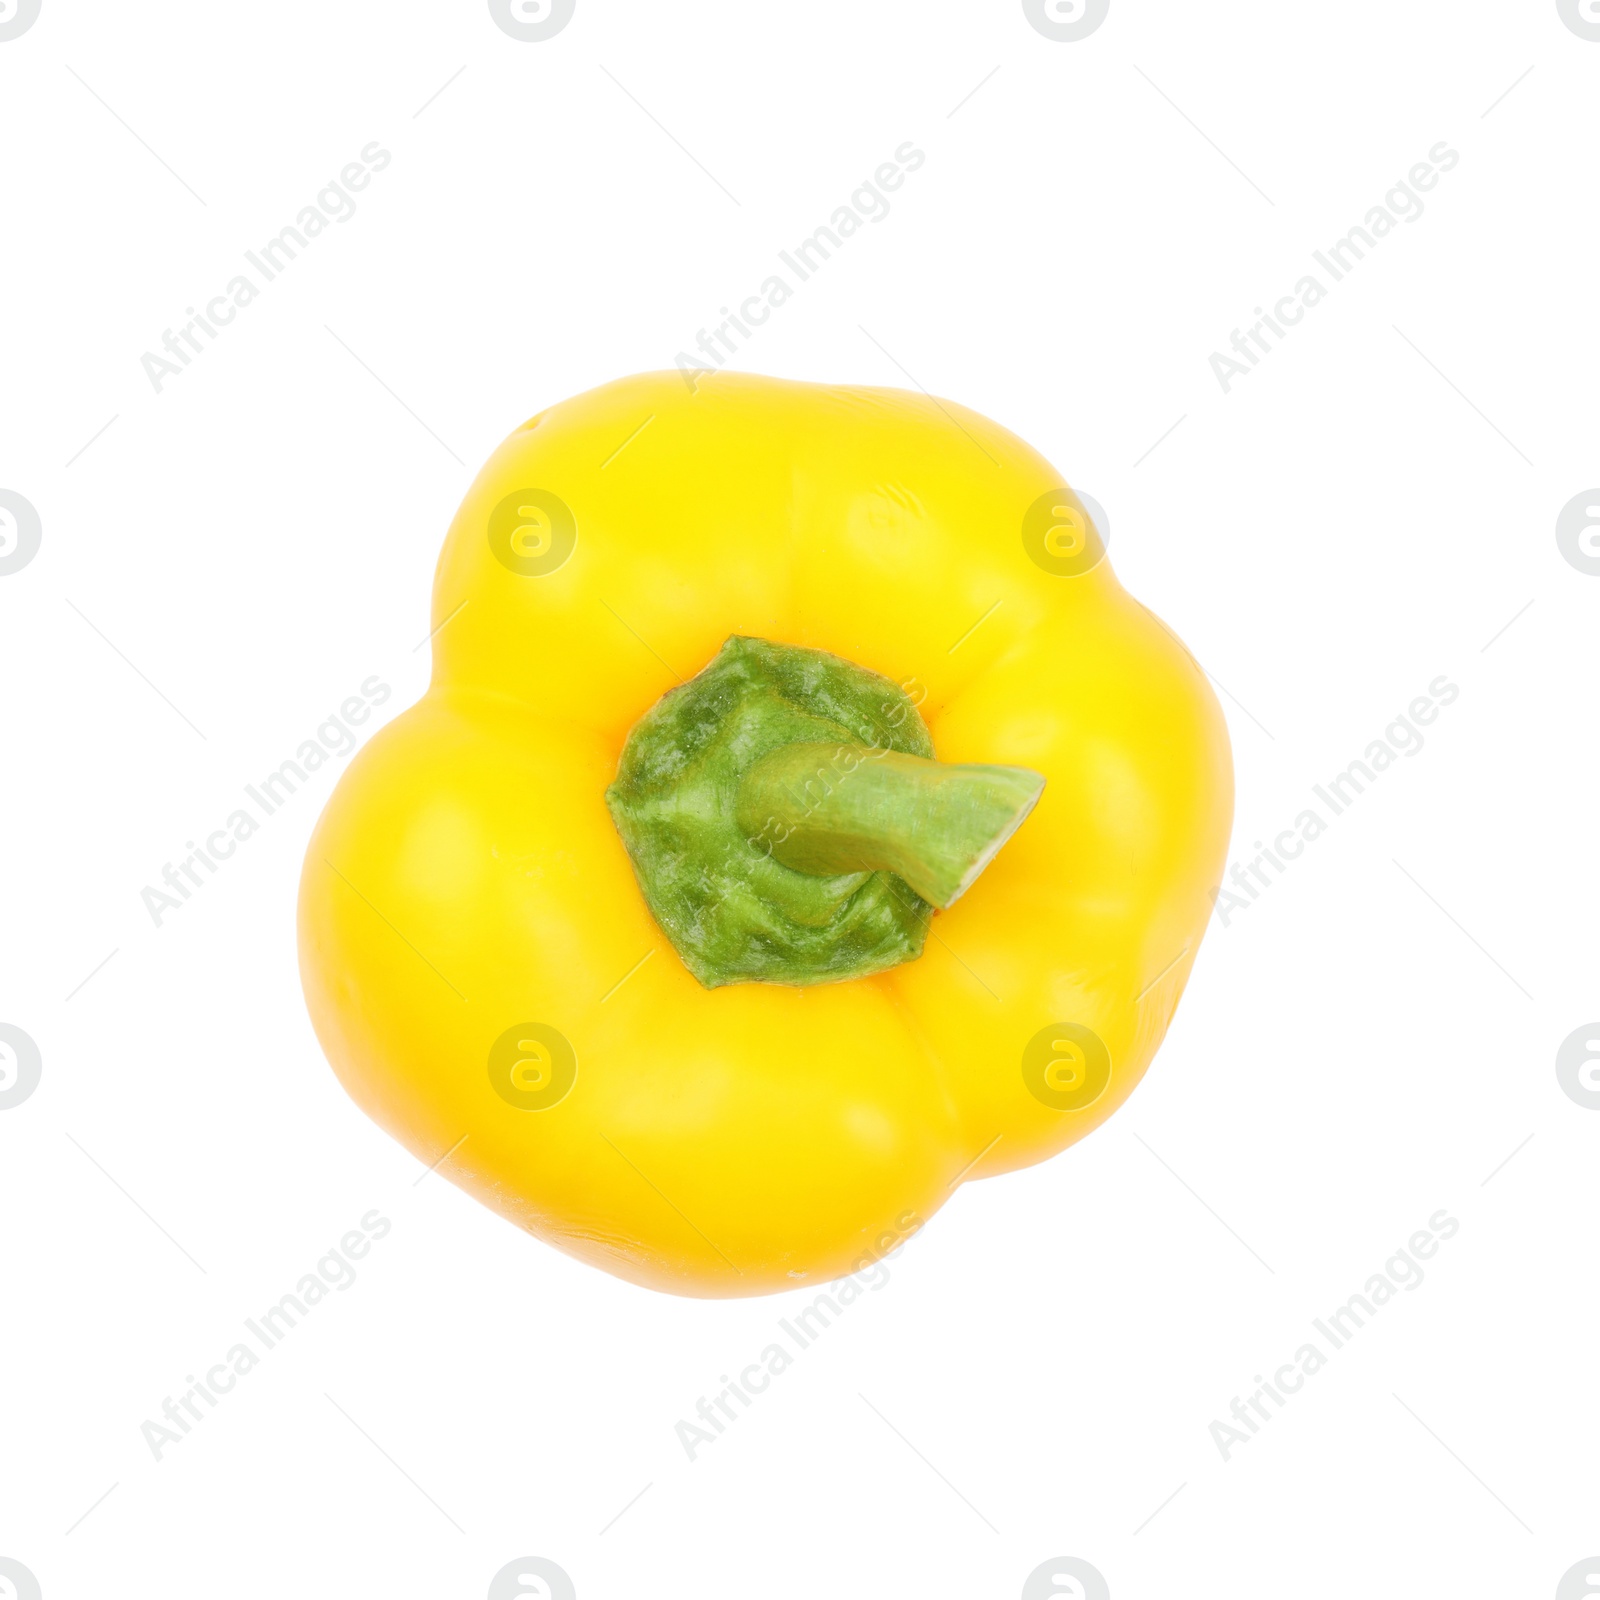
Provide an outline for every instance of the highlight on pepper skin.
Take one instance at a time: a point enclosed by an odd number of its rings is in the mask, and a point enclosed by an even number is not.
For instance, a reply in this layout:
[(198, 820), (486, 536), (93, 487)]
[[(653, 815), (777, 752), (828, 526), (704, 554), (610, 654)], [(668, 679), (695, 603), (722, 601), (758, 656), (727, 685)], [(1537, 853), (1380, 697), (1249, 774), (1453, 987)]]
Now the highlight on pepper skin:
[(688, 386), (678, 372), (629, 377), (548, 408), (510, 434), (475, 479), (449, 529), (434, 578), (432, 682), (423, 698), (369, 741), (344, 774), (308, 846), (298, 903), (302, 985), (322, 1049), (353, 1100), (418, 1158), (541, 1240), (632, 1282), (679, 1294), (738, 1297), (855, 1273), (931, 1218), (962, 1184), (1047, 1160), (1093, 1130), (1127, 1099), (1166, 1033), (1206, 927), (1231, 824), (1233, 773), (1224, 721), (1204, 674), (1176, 636), (1117, 583), (1098, 523), (1046, 459), (987, 417), (914, 393), (789, 382), (723, 372)]

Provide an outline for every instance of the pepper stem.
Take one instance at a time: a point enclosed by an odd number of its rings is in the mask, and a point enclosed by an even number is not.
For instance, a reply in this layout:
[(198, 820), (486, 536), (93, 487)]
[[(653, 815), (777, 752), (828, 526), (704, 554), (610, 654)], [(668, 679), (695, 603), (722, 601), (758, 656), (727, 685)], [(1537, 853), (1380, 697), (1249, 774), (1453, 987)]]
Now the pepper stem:
[(894, 873), (934, 907), (947, 908), (967, 890), (1036, 805), (1045, 783), (1043, 775), (1022, 767), (943, 763), (895, 751), (855, 744), (801, 742), (784, 746), (759, 759), (742, 778), (736, 805), (737, 820), (754, 847), (793, 870), (824, 877), (852, 871)]

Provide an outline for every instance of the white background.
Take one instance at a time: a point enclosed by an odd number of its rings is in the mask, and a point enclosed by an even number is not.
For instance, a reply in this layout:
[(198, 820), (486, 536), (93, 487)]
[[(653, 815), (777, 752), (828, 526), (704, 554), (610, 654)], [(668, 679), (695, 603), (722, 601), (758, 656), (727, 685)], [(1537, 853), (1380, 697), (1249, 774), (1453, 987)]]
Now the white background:
[[(479, 4), (45, 4), (36, 25), (0, 48), (0, 483), (38, 508), (41, 552), (0, 584), (5, 749), (0, 1017), (38, 1042), (41, 1085), (0, 1119), (0, 1551), (64, 1596), (480, 1596), (513, 1557), (542, 1555), (594, 1596), (1013, 1595), (1052, 1556), (1093, 1562), (1115, 1598), (1555, 1594), (1563, 1572), (1600, 1551), (1596, 1253), (1600, 1119), (1557, 1084), (1557, 1045), (1595, 1017), (1596, 578), (1561, 558), (1558, 511), (1600, 480), (1595, 185), (1600, 49), (1564, 25), (1554, 2), (1204, 6), (1119, 0), (1091, 38), (1052, 43), (1012, 4), (657, 5), (591, 0), (547, 43), (514, 42)], [(1440, 673), (1460, 698), (1254, 905), (1211, 930), (1170, 1036), (1134, 1100), (1092, 1139), (1040, 1168), (964, 1188), (837, 1325), (692, 1464), (673, 1426), (771, 1341), (798, 1298), (708, 1303), (653, 1295), (565, 1259), (420, 1169), (350, 1105), (318, 1052), (298, 991), (292, 914), (303, 843), (343, 764), (331, 763), (158, 930), (139, 896), (373, 673), (394, 687), (386, 719), (424, 690), (431, 568), (446, 524), (482, 458), (538, 408), (632, 370), (666, 367), (907, 139), (928, 161), (732, 363), (793, 378), (928, 387), (1011, 426), (1107, 510), (1115, 568), (1224, 684), (1239, 781), (1234, 857), (1281, 830)], [(334, 1294), (159, 1463), (139, 1430), (373, 1207), (393, 1221), (348, 1291)], [(1460, 1232), (1262, 1432), (1225, 1462), (1207, 1430), (1443, 1207)], [(1207, 360), (1444, 139), (1460, 165), (1228, 395)], [(374, 139), (390, 167), (160, 395), (139, 362)]]

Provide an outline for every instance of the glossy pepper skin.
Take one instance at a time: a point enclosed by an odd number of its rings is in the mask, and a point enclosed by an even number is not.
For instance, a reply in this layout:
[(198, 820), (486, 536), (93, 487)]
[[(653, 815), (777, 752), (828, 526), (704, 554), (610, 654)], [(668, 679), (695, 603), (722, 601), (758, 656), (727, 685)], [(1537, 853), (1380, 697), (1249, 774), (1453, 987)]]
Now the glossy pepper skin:
[[(856, 1270), (932, 1217), (961, 1183), (1045, 1160), (1094, 1129), (1127, 1098), (1166, 1032), (1208, 921), (1231, 824), (1232, 776), (1226, 725), (1202, 671), (1175, 635), (1122, 589), (1079, 502), (1046, 459), (992, 421), (951, 403), (891, 390), (662, 373), (624, 379), (549, 408), (505, 439), (470, 488), (445, 541), (433, 588), (434, 672), (427, 695), (372, 739), (347, 769), (310, 842), (300, 892), (302, 982), (320, 1043), (352, 1098), (417, 1157), (546, 1242), (638, 1284), (684, 1294), (732, 1297), (816, 1284)], [(1030, 770), (1045, 779), (1037, 804), (958, 901), (932, 914), (920, 956), (841, 982), (698, 981), (653, 917), (607, 799), (631, 732), (668, 693), (702, 672), (731, 638), (803, 647), (882, 676), (916, 708), (938, 761)]]

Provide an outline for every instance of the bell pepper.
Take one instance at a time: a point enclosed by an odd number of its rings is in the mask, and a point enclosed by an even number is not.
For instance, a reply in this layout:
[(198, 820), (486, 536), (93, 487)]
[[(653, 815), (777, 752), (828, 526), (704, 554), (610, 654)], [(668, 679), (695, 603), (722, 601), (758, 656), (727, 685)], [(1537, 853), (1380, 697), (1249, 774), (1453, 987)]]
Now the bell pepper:
[(372, 738), (345, 772), (309, 844), (298, 903), (302, 983), (320, 1044), (353, 1100), (418, 1158), (547, 1243), (638, 1284), (703, 1297), (774, 1292), (855, 1272), (929, 1220), (962, 1183), (1038, 1163), (1086, 1135), (1127, 1099), (1167, 1030), (1208, 920), (1231, 825), (1232, 777), (1226, 726), (1203, 672), (1174, 634), (1121, 588), (1085, 507), (1048, 461), (996, 423), (953, 404), (900, 391), (663, 372), (620, 380), (540, 412), (502, 442), (470, 488), (447, 535), (433, 586), (433, 677), (425, 697)]

